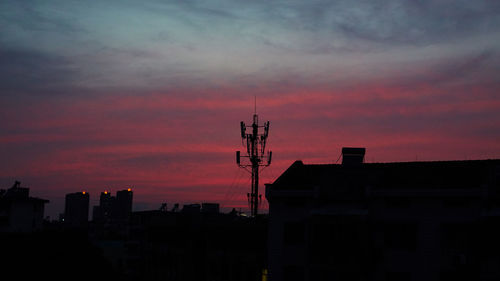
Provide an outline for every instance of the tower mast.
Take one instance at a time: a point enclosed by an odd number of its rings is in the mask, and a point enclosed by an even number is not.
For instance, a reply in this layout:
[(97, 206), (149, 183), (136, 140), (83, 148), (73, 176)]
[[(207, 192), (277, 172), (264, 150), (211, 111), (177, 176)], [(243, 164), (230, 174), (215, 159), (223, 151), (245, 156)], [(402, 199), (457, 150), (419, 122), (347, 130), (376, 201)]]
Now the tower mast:
[[(240, 122), (242, 140), (246, 142), (247, 154), (242, 156), (240, 151), (236, 151), (236, 160), (239, 167), (244, 168), (248, 171), (248, 167), (252, 169), (250, 171), (252, 176), (251, 187), (251, 192), (247, 194), (248, 201), (250, 206), (251, 216), (254, 217), (258, 215), (259, 206), (262, 200), (262, 196), (259, 193), (259, 172), (262, 167), (268, 167), (271, 163), (272, 151), (266, 151), (265, 148), (269, 131), (269, 120), (262, 125), (259, 125), (258, 120), (258, 116), (256, 112), (256, 102), (255, 104), (255, 109), (253, 117), (253, 122), (251, 126), (247, 126), (244, 122)], [(249, 163), (245, 164), (241, 164), (241, 157), (249, 158)], [(251, 133), (246, 133), (246, 128), (251, 128)], [(259, 128), (264, 131), (259, 133)], [(264, 160), (268, 160), (265, 163)]]

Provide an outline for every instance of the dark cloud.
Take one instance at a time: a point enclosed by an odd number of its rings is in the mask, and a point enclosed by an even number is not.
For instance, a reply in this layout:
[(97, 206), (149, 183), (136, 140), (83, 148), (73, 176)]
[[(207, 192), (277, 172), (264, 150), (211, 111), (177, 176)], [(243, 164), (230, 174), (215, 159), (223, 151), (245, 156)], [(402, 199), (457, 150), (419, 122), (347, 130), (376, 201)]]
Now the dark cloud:
[(2, 2), (0, 14), (0, 22), (3, 23), (0, 29), (5, 32), (12, 29), (17, 28), (24, 31), (29, 31), (38, 32), (45, 31), (63, 33), (64, 35), (73, 37), (75, 33), (88, 32), (84, 28), (75, 21), (75, 16), (69, 13), (62, 12), (67, 4), (76, 6), (79, 3), (72, 1), (66, 1), (60, 2), (58, 8), (48, 9), (44, 9), (44, 3), (37, 1), (27, 0), (25, 1), (6, 1)]
[(34, 51), (19, 49), (10, 49), (0, 48), (0, 95), (6, 96), (7, 95), (60, 95), (65, 94), (70, 95), (75, 86), (73, 82), (77, 81), (78, 71), (72, 61), (64, 57), (51, 54), (46, 54), (38, 51)]
[(205, 164), (214, 163), (220, 163), (221, 161), (228, 160), (228, 155), (224, 153), (220, 153), (207, 151), (198, 151), (194, 152), (180, 151), (179, 152), (165, 153), (160, 152), (152, 154), (145, 154), (137, 156), (125, 157), (121, 156), (118, 154), (110, 154), (106, 166), (112, 166), (124, 168), (163, 170), (164, 169), (175, 169), (175, 166), (189, 165), (189, 163)]
[[(453, 82), (460, 81), (465, 82), (473, 80), (477, 78), (487, 81), (493, 78), (491, 65), (488, 65), (488, 62), (495, 61), (500, 64), (500, 54), (496, 51), (485, 51), (478, 54), (464, 57), (446, 61), (437, 66), (435, 70), (428, 75), (430, 79), (428, 82), (433, 83)], [(478, 77), (474, 75), (479, 73)]]
[(315, 42), (303, 42), (298, 45), (288, 45), (271, 37), (262, 39), (264, 43), (274, 47), (316, 53), (344, 52), (345, 51), (358, 52), (381, 51), (388, 47), (393, 47), (397, 45), (414, 45), (419, 46), (452, 41), (459, 43), (464, 38), (497, 32), (500, 21), (500, 3), (496, 1), (408, 1), (410, 2), (380, 0), (379, 1), (322, 1), (295, 2), (291, 1), (273, 1), (262, 4), (264, 12), (262, 17), (268, 21), (281, 26), (286, 30), (293, 30), (311, 35), (310, 39)]
[(419, 85), (433, 85), (437, 90), (450, 84), (459, 84), (463, 85), (474, 84), (488, 84), (497, 82), (495, 75), (500, 65), (500, 55), (499, 50), (492, 49), (484, 50), (479, 50), (460, 55), (450, 55), (432, 59), (424, 58), (417, 58), (411, 63), (398, 63), (398, 65), (392, 65), (388, 61), (389, 67), (393, 71), (380, 80), (388, 85), (400, 87), (403, 89), (410, 89)]

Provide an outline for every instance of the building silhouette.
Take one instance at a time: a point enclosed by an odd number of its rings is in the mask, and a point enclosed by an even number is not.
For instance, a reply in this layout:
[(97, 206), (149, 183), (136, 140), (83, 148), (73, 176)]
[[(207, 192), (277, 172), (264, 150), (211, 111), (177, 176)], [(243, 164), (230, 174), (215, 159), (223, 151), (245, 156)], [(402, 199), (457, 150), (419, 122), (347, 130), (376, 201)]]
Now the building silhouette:
[(218, 203), (202, 203), (201, 206), (201, 211), (202, 213), (211, 214), (218, 214), (220, 209), (220, 207)]
[(127, 222), (132, 211), (133, 197), (133, 192), (129, 187), (129, 189), (118, 191), (115, 196), (111, 196), (111, 193), (107, 191), (101, 192), (98, 206), (94, 206), (93, 211), (93, 221), (98, 223), (111, 222)]
[(100, 193), (99, 205), (93, 207), (92, 218), (93, 222), (103, 222), (110, 219), (111, 214), (111, 209), (113, 196), (112, 198), (111, 194), (107, 191), (105, 191)]
[(64, 222), (67, 226), (80, 228), (88, 226), (89, 201), (89, 193), (84, 191), (82, 192), (70, 193), (65, 196), (65, 203)]
[[(266, 247), (267, 219), (264, 215), (257, 218), (252, 218), (230, 214), (208, 212), (190, 205), (194, 209), (179, 212), (163, 211), (159, 210), (135, 212), (131, 214), (130, 229), (127, 240), (120, 244), (122, 255), (111, 256), (117, 271), (127, 271), (132, 280), (209, 281), (213, 280), (236, 281), (250, 281), (263, 280), (261, 276), (266, 262)], [(102, 248), (106, 254), (108, 248), (112, 248), (116, 253), (117, 244), (112, 247)]]
[(182, 213), (186, 213), (195, 214), (200, 213), (201, 209), (201, 205), (197, 203), (193, 203), (195, 204), (184, 204), (182, 209), (181, 211)]
[(391, 163), (363, 163), (365, 148), (343, 148), (343, 164), (307, 165), (300, 161), (293, 163), (274, 183), (266, 185), (266, 197), (269, 202), (269, 232), (268, 241), (269, 281), (314, 280), (500, 280), (500, 232), (498, 228), (500, 220), (500, 160), (447, 161)]
[(31, 232), (39, 230), (42, 228), (44, 213), (44, 205), (49, 202), (48, 200), (32, 197), (29, 196), (29, 188), (21, 187), (20, 182), (16, 181), (12, 187), (6, 190), (0, 190), (0, 231), (5, 232)]
[(132, 193), (131, 189), (126, 189), (128, 190), (122, 190), (117, 192), (116, 197), (113, 203), (112, 210), (112, 215), (113, 219), (117, 220), (128, 221), (130, 215), (132, 211), (133, 191)]

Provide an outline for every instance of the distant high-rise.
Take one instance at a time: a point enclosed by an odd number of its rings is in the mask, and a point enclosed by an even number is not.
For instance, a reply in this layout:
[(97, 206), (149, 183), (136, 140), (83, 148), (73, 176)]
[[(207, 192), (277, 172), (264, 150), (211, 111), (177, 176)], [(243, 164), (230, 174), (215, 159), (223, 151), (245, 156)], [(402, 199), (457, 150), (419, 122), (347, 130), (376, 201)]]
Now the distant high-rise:
[(132, 211), (132, 207), (133, 193), (131, 189), (129, 189), (118, 191), (116, 197), (112, 196), (110, 192), (106, 191), (100, 193), (100, 202), (99, 206), (94, 206), (93, 213), (93, 221), (97, 222), (122, 221), (128, 220), (129, 216)]
[(100, 193), (100, 208), (103, 218), (108, 218), (111, 216), (111, 212), (114, 199), (114, 197), (112, 197), (110, 192), (106, 191)]
[(114, 199), (115, 198), (111, 196), (111, 193), (106, 190), (107, 191), (101, 192), (100, 197), (99, 204), (98, 206), (94, 206), (93, 211), (92, 220), (96, 222), (103, 222), (109, 219), (111, 215), (111, 213), (112, 203)]
[(116, 220), (126, 220), (130, 217), (129, 216), (132, 211), (132, 205), (133, 193), (131, 189), (129, 188), (130, 189), (118, 191), (116, 195), (116, 199), (114, 201), (112, 217)]
[(66, 225), (74, 227), (84, 227), (88, 224), (89, 201), (89, 194), (84, 191), (83, 192), (79, 192), (67, 194), (65, 200), (65, 208), (64, 221)]

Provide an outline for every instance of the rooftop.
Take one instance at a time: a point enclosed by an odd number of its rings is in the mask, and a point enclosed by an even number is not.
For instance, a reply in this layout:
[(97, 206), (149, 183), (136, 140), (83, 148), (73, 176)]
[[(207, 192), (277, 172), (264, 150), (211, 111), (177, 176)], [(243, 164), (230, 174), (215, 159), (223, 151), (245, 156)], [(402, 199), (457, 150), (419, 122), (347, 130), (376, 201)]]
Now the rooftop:
[(270, 186), (274, 190), (312, 189), (317, 186), (354, 187), (358, 186), (363, 187), (369, 186), (374, 188), (381, 187), (385, 189), (421, 187), (446, 189), (479, 188), (485, 184), (493, 182), (500, 186), (500, 159), (488, 160), (445, 161), (411, 162), (373, 163), (363, 163), (355, 166), (338, 164), (305, 164), (300, 160), (295, 162)]

